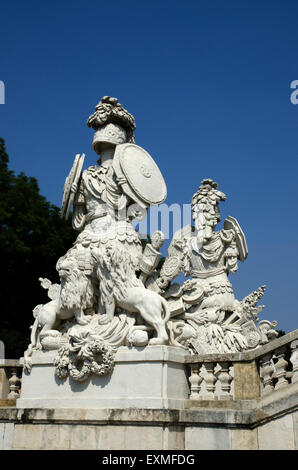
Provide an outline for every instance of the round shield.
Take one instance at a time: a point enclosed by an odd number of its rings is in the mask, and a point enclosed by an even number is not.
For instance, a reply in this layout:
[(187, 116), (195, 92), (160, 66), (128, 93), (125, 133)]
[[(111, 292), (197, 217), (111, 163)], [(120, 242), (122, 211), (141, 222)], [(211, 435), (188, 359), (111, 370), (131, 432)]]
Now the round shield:
[(80, 155), (78, 153), (75, 157), (72, 167), (68, 175), (65, 180), (63, 191), (62, 207), (60, 211), (60, 217), (63, 218), (64, 216), (67, 221), (73, 201), (74, 200), (75, 192), (72, 188), (73, 188), (73, 184), (77, 184), (79, 180), (81, 172), (85, 157), (85, 154)]
[(182, 262), (180, 258), (177, 256), (169, 256), (164, 262), (161, 269), (160, 274), (161, 277), (165, 277), (170, 280), (176, 277), (181, 271), (181, 266)]
[(119, 179), (125, 180), (125, 184), (121, 183), (124, 191), (137, 202), (141, 201), (146, 206), (156, 205), (164, 201), (166, 197), (167, 193), (166, 185), (162, 175), (158, 167), (150, 155), (144, 149), (134, 144), (129, 143), (125, 144), (117, 145), (113, 164), (116, 174)]

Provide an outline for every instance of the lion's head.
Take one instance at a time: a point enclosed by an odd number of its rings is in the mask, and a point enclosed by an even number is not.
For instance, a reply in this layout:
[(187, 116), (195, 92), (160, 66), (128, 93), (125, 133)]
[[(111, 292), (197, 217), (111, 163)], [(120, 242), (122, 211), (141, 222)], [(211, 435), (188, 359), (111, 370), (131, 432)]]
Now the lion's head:
[(66, 255), (59, 259), (56, 266), (61, 282), (60, 299), (61, 307), (69, 309), (80, 308), (85, 309), (92, 308), (96, 300), (94, 289), (91, 281), (79, 267), (78, 261), (74, 256)]
[(75, 276), (76, 278), (79, 274), (79, 268), (78, 261), (72, 256), (64, 256), (60, 258), (59, 259), (56, 265), (56, 268), (58, 272), (60, 279), (65, 279), (65, 280)]

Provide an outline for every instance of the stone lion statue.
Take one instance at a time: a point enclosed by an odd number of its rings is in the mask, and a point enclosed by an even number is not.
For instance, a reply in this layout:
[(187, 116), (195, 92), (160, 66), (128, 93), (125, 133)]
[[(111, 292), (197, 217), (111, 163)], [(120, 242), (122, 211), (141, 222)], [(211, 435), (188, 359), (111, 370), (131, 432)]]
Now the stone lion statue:
[(57, 297), (45, 304), (39, 305), (32, 311), (35, 318), (31, 333), (31, 342), (25, 354), (25, 358), (31, 356), (33, 349), (40, 343), (40, 339), (48, 332), (52, 330), (57, 330), (62, 320), (67, 320), (75, 317), (78, 324), (83, 325), (87, 324), (91, 317), (90, 315), (85, 315), (84, 311), (92, 308), (97, 301), (93, 285), (91, 281), (82, 270), (79, 269), (78, 262), (74, 256), (67, 254), (58, 260), (56, 267), (60, 278), (60, 291)]
[(142, 282), (136, 277), (135, 270), (129, 251), (126, 247), (116, 242), (112, 242), (100, 247), (92, 250), (92, 256), (99, 281), (100, 303), (103, 309), (100, 316), (100, 323), (107, 323), (111, 321), (114, 316), (117, 307), (132, 313), (139, 313), (145, 322), (154, 328), (158, 336), (151, 339), (149, 344), (168, 344), (168, 334), (166, 328), (166, 324), (170, 317), (170, 312), (166, 300), (156, 293), (145, 288)]

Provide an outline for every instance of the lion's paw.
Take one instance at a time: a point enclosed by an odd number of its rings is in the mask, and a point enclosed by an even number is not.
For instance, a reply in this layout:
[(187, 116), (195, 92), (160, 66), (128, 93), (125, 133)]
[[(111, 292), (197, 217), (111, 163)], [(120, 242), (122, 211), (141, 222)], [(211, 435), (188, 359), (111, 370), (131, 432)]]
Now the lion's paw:
[(87, 325), (91, 320), (92, 316), (90, 315), (84, 315), (84, 317), (83, 318), (77, 319), (77, 323), (82, 326)]
[(109, 323), (112, 319), (112, 318), (105, 314), (104, 314), (99, 317), (98, 322), (101, 325), (105, 325)]

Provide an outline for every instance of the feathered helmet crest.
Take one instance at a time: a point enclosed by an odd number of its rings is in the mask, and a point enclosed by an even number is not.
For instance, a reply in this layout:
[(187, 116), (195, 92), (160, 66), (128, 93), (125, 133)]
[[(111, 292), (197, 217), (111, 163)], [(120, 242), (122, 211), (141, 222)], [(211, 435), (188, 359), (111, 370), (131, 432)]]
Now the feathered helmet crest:
[(204, 179), (199, 187), (197, 192), (193, 195), (192, 200), (192, 204), (193, 218), (195, 219), (199, 212), (204, 213), (205, 217), (210, 218), (210, 219), (216, 215), (218, 221), (220, 220), (220, 216), (218, 206), (219, 201), (225, 201), (226, 195), (222, 192), (217, 189), (218, 185), (211, 179)]
[(134, 117), (119, 103), (117, 98), (107, 96), (103, 96), (100, 101), (95, 108), (95, 112), (89, 117), (87, 123), (88, 127), (92, 127), (94, 130), (98, 130), (102, 126), (106, 124), (111, 123), (116, 124), (120, 126), (125, 130), (127, 134), (127, 138), (128, 142), (134, 142), (134, 131), (136, 127)]

